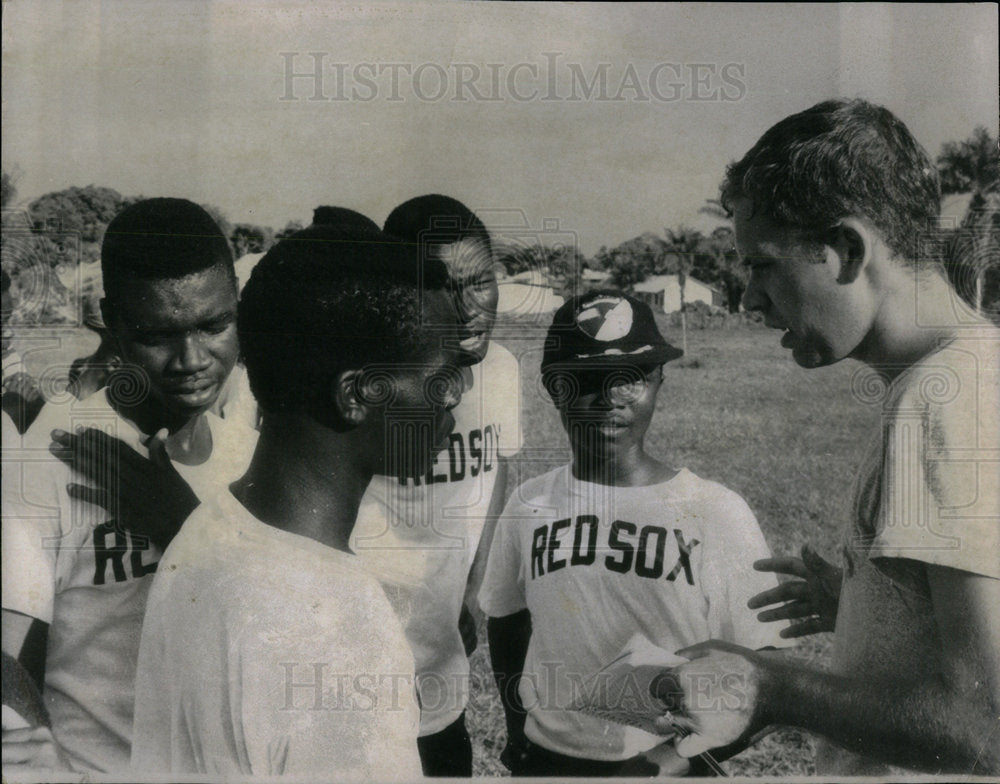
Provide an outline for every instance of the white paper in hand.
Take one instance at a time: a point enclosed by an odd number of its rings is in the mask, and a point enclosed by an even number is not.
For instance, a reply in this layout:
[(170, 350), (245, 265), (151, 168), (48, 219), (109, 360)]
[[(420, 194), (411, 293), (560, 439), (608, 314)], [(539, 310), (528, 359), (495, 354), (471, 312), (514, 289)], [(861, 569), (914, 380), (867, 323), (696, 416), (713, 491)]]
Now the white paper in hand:
[(667, 712), (664, 703), (653, 695), (651, 688), (654, 679), (665, 670), (678, 665), (688, 660), (656, 646), (640, 633), (636, 633), (626, 644), (619, 655), (584, 682), (574, 698), (573, 709), (610, 721), (637, 728), (665, 738), (674, 734), (672, 730), (665, 732), (666, 724), (658, 721)]

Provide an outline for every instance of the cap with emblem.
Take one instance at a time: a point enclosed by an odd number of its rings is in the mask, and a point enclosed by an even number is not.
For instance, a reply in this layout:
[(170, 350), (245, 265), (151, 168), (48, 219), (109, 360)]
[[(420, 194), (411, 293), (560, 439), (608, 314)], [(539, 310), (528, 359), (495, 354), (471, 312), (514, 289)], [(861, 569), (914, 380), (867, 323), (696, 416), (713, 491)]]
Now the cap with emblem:
[(658, 329), (651, 309), (642, 301), (616, 290), (596, 290), (570, 299), (557, 310), (547, 334), (542, 363), (542, 373), (557, 369), (598, 369), (605, 366), (638, 365), (658, 365), (682, 356), (683, 352), (666, 341)]

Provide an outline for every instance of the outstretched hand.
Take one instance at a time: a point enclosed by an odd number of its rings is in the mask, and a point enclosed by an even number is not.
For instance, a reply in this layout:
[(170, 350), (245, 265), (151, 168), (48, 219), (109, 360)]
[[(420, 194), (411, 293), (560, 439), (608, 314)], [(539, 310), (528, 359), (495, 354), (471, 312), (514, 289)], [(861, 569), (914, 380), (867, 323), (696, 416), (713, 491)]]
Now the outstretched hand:
[(199, 500), (171, 462), (166, 445), (168, 431), (162, 428), (148, 441), (149, 458), (145, 457), (119, 439), (94, 428), (88, 428), (76, 434), (54, 429), (50, 451), (84, 478), (90, 485), (71, 483), (67, 487), (70, 497), (105, 508), (127, 531), (149, 537), (158, 548), (165, 549), (184, 521), (199, 504)]
[[(65, 754), (55, 739), (50, 728), (45, 726), (39, 726), (2, 731), (2, 760), (5, 781), (9, 775), (13, 781), (24, 777), (25, 780), (45, 780), (38, 777), (39, 771), (60, 772), (72, 771), (72, 768)], [(50, 780), (65, 780), (62, 776)]]
[(681, 757), (688, 758), (716, 749), (749, 742), (764, 727), (758, 710), (763, 664), (760, 654), (727, 641), (709, 640), (675, 652), (691, 660), (668, 670), (653, 694), (661, 699), (669, 712), (656, 722), (661, 732), (677, 731), (676, 750)]
[(801, 558), (789, 557), (767, 558), (753, 563), (754, 570), (793, 576), (800, 579), (783, 582), (779, 586), (752, 596), (748, 602), (749, 609), (758, 609), (781, 602), (781, 606), (759, 612), (758, 619), (763, 622), (786, 620), (797, 621), (779, 632), (781, 638), (795, 638), (821, 632), (833, 631), (836, 621), (843, 571), (827, 562), (807, 545), (802, 547)]

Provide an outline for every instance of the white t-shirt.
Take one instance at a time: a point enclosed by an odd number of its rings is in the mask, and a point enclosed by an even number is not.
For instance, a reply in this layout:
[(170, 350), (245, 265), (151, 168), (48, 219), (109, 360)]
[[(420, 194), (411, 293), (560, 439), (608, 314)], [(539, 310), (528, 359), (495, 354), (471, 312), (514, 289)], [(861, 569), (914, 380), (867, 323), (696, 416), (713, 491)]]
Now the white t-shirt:
[(490, 617), (503, 617), (528, 608), (533, 627), (519, 692), (527, 713), (525, 735), (547, 749), (575, 757), (605, 760), (624, 760), (663, 741), (655, 735), (567, 709), (598, 671), (618, 655), (634, 634), (641, 633), (656, 646), (671, 652), (708, 639), (727, 640), (753, 649), (789, 644), (778, 637), (779, 625), (760, 623), (746, 605), (751, 596), (776, 585), (775, 575), (752, 570), (753, 561), (770, 555), (754, 515), (740, 496), (716, 483), (704, 480), (684, 468), (666, 482), (646, 487), (612, 487), (575, 480), (568, 464), (522, 484), (504, 509), (493, 543), (480, 596), (481, 607)]
[(151, 591), (142, 636), (136, 690), (133, 767), (138, 776), (199, 773), (215, 777), (301, 776), (326, 780), (411, 780), (421, 776), (416, 744), (419, 716), (414, 690), (413, 662), (399, 623), (379, 583), (357, 565), (354, 556), (258, 521), (227, 491), (197, 509), (168, 547)]
[[(838, 612), (831, 671), (854, 679), (919, 681), (943, 672), (942, 644), (925, 565), (936, 564), (1000, 580), (1000, 473), (996, 460), (1000, 434), (1000, 329), (984, 328), (951, 342), (899, 375), (875, 402), (882, 406), (882, 425), (874, 432), (857, 477), (853, 515), (844, 535), (843, 551), (845, 573)], [(906, 772), (821, 740), (817, 749), (817, 769), (823, 774), (898, 778)]]
[(451, 724), (462, 714), (468, 699), (469, 667), (458, 626), (467, 581), (496, 481), (498, 458), (514, 455), (521, 448), (519, 397), (520, 377), (517, 359), (494, 341), (482, 362), (472, 367), (472, 383), (452, 413), (457, 421), (446, 449), (440, 453), (426, 475), (401, 482), (397, 477), (376, 476), (364, 496), (350, 546), (374, 575), (402, 590), (406, 633), (415, 657), (421, 703), (421, 736), (436, 733)]
[[(55, 427), (72, 433), (77, 426), (101, 428), (145, 456), (148, 452), (142, 442), (148, 438), (109, 406), (105, 389), (80, 402), (47, 406), (25, 439), (15, 461), (3, 464), (3, 607), (49, 623), (44, 694), (55, 737), (77, 769), (108, 772), (123, 771), (128, 767), (133, 710), (134, 675), (145, 600), (161, 554), (151, 543), (120, 528), (104, 509), (69, 498), (67, 482), (87, 483), (47, 451), (48, 434)], [(218, 486), (239, 477), (247, 469), (257, 432), (208, 414), (214, 446), (209, 460), (197, 467), (173, 463), (200, 499), (215, 493)]]
[(259, 429), (259, 408), (250, 388), (247, 370), (240, 364), (236, 363), (211, 410), (223, 419), (237, 419), (251, 429)]

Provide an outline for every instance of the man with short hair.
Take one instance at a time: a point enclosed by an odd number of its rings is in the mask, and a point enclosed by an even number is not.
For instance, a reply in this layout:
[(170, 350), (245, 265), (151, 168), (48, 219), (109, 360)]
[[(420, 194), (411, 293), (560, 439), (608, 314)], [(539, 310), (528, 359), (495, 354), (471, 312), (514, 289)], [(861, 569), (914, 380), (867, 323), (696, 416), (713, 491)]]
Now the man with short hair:
[(102, 244), (103, 314), (122, 361), (104, 389), (68, 406), (48, 405), (34, 428), (46, 434), (56, 429), (57, 445), (67, 445), (77, 428), (94, 427), (96, 434), (77, 440), (75, 453), (61, 456), (73, 469), (47, 453), (38, 459), (5, 466), (3, 474), (3, 649), (33, 674), (51, 717), (51, 735), (45, 727), (3, 734), (4, 764), (29, 766), (48, 765), (57, 757), (77, 770), (111, 773), (127, 770), (132, 732), (134, 676), (145, 599), (161, 554), (153, 539), (127, 531), (106, 490), (131, 479), (114, 473), (99, 491), (87, 479), (88, 473), (114, 470), (118, 439), (131, 449), (154, 458), (153, 470), (168, 474), (185, 493), (147, 496), (144, 503), (171, 518), (175, 504), (188, 510), (218, 483), (237, 477), (248, 463), (255, 433), (209, 413), (237, 358), (236, 290), (231, 251), (217, 225), (201, 207), (180, 198), (143, 200), (125, 209), (109, 224)]
[(409, 244), (415, 262), (426, 259), (445, 263), (460, 328), (455, 344), (473, 365), (466, 369), (466, 390), (454, 413), (457, 426), (433, 464), (416, 474), (393, 468), (375, 477), (363, 500), (351, 546), (370, 570), (400, 585), (407, 638), (414, 652), (421, 705), (421, 733), (419, 744), (424, 773), (429, 776), (472, 776), (472, 745), (464, 721), (469, 692), (469, 647), (475, 645), (475, 624), (465, 607), (464, 598), (475, 594), (496, 519), (506, 496), (507, 460), (520, 449), (518, 359), (491, 338), (496, 316), (498, 293), (490, 235), (480, 219), (462, 203), (445, 195), (429, 194), (406, 201), (393, 210), (385, 222), (385, 231)]
[(419, 269), (410, 249), (381, 233), (316, 225), (281, 240), (256, 266), (239, 303), (240, 338), (251, 387), (263, 412), (259, 441), (248, 472), (187, 519), (165, 554), (149, 600), (139, 656), (133, 765), (139, 773), (204, 774), (223, 777), (288, 775), (359, 780), (413, 779), (421, 775), (416, 745), (419, 718), (414, 689), (413, 658), (389, 600), (377, 580), (362, 569), (348, 545), (361, 500), (373, 476), (392, 464), (411, 474), (424, 473), (455, 424), (451, 411), (460, 399), (462, 355), (455, 346), (455, 319), (442, 264), (427, 259)]
[[(883, 108), (858, 100), (825, 102), (778, 122), (727, 173), (722, 199), (734, 212), (737, 249), (751, 271), (744, 306), (763, 313), (766, 325), (784, 330), (781, 342), (801, 367), (814, 368), (851, 358), (863, 362), (879, 390), (882, 420), (860, 469), (851, 520), (843, 540), (843, 583), (831, 581), (831, 571), (815, 555), (759, 562), (757, 568), (802, 577), (754, 598), (751, 607), (787, 602), (763, 614), (762, 620), (795, 619), (787, 637), (836, 627), (831, 672), (823, 672), (722, 643), (707, 642), (685, 652), (693, 660), (673, 671), (683, 690), (682, 706), (696, 732), (678, 744), (682, 755), (725, 744), (769, 724), (793, 725), (823, 736), (816, 767), (827, 775), (894, 776), (889, 765), (929, 772), (996, 774), (1000, 769), (997, 717), (1000, 709), (1000, 499), (995, 449), (1000, 440), (1000, 332), (963, 303), (931, 254), (940, 193), (934, 165), (900, 120)], [(737, 705), (694, 692), (696, 683), (739, 677), (744, 697)]]

